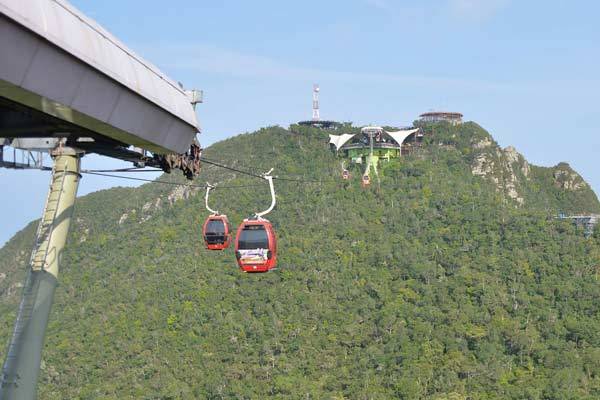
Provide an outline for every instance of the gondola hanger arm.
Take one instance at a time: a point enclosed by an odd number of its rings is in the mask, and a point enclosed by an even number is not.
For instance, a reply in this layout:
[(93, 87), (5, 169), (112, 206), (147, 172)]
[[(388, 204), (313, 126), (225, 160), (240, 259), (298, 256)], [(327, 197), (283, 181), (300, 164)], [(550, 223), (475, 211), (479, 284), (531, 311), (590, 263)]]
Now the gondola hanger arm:
[(211, 184), (207, 182), (206, 187), (205, 202), (205, 206), (208, 211), (215, 215), (219, 215), (219, 211), (216, 211), (210, 208), (208, 204), (209, 194), (211, 190), (215, 188), (215, 185), (211, 185)]
[(258, 219), (260, 219), (267, 214), (273, 210), (276, 204), (276, 198), (273, 180), (274, 178), (271, 174), (273, 170), (273, 168), (263, 175), (263, 178), (267, 180), (269, 184), (270, 191), (272, 200), (271, 203), (270, 207), (266, 210), (262, 212), (258, 213), (255, 214)]

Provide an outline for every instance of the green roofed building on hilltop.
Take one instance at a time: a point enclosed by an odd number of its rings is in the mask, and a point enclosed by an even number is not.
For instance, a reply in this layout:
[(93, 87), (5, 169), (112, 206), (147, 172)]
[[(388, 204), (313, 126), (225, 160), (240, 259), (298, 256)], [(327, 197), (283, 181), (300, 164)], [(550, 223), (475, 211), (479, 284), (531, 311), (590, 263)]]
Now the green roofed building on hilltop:
[(419, 128), (410, 128), (391, 132), (385, 130), (381, 127), (368, 126), (361, 129), (360, 133), (336, 135), (329, 135), (331, 147), (338, 153), (342, 152), (342, 154), (352, 159), (353, 162), (362, 163), (366, 157), (370, 154), (372, 141), (373, 152), (373, 156), (386, 159), (396, 158), (408, 153), (411, 149), (422, 141), (423, 135)]
[(339, 154), (350, 159), (353, 163), (360, 164), (366, 164), (365, 175), (370, 175), (370, 167), (373, 167), (377, 172), (377, 167), (379, 160), (389, 160), (400, 157), (404, 154), (408, 154), (414, 147), (419, 145), (423, 138), (423, 132), (418, 128), (410, 128), (393, 131), (388, 131), (381, 127), (375, 126), (368, 126), (362, 128), (359, 133), (350, 133), (339, 135), (329, 135), (330, 143), (331, 147)]

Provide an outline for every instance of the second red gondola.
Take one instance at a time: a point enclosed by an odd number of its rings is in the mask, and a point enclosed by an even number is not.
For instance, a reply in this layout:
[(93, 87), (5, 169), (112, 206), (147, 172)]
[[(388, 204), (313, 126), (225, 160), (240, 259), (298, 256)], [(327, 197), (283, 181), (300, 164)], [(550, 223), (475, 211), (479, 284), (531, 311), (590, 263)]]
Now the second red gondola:
[(210, 250), (223, 250), (229, 247), (232, 235), (230, 225), (226, 215), (214, 214), (207, 218), (203, 226), (203, 232), (202, 232), (206, 248)]
[(239, 268), (245, 272), (267, 272), (276, 267), (277, 261), (277, 241), (274, 229), (270, 221), (261, 218), (255, 219), (245, 219), (238, 228), (235, 243), (235, 253)]
[(363, 175), (361, 183), (362, 187), (366, 187), (370, 185), (370, 179), (369, 175)]

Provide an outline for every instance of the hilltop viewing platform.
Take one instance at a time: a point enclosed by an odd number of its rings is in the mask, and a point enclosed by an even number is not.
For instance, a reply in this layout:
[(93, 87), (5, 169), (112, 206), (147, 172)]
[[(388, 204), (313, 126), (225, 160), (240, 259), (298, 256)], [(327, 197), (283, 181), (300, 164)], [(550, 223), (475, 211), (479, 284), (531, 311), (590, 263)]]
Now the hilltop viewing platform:
[(343, 125), (339, 122), (335, 121), (317, 120), (317, 121), (312, 120), (309, 120), (305, 121), (300, 121), (299, 120), (298, 125), (307, 126), (311, 126), (317, 128), (325, 129), (330, 130), (335, 130), (339, 128), (339, 127)]
[(425, 122), (440, 122), (445, 121), (450, 123), (453, 125), (458, 125), (462, 123), (463, 114), (456, 112), (434, 111), (430, 111), (432, 112), (427, 112), (420, 115), (420, 121)]

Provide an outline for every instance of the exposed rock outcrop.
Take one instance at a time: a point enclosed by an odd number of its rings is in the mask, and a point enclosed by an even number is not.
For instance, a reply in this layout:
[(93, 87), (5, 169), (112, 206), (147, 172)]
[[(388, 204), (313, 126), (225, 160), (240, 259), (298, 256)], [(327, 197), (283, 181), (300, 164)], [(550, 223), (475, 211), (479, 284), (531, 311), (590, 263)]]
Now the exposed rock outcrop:
[(482, 149), (490, 147), (493, 145), (493, 141), (488, 137), (485, 138), (473, 144), (473, 148), (478, 149)]
[(487, 137), (479, 141), (475, 142), (472, 146), (475, 150), (480, 152), (474, 159), (471, 168), (473, 175), (483, 177), (490, 180), (495, 184), (498, 191), (504, 193), (519, 205), (523, 205), (525, 202), (523, 195), (518, 191), (521, 184), (521, 179), (529, 179), (530, 173), (530, 167), (528, 162), (524, 158), (514, 147), (510, 146), (503, 150), (496, 146), (492, 140)]
[(169, 204), (172, 205), (179, 200), (187, 199), (198, 191), (198, 187), (194, 187), (187, 185), (181, 185), (174, 188), (171, 192), (167, 197)]
[(512, 146), (507, 146), (503, 151), (507, 161), (511, 168), (518, 167), (525, 178), (529, 178), (530, 174), (530, 166), (526, 159)]
[(485, 177), (490, 179), (498, 185), (500, 183), (498, 178), (494, 175), (495, 166), (495, 162), (494, 158), (491, 154), (487, 153), (481, 153), (476, 157), (472, 166), (472, 171), (473, 175)]
[(571, 168), (569, 164), (565, 163), (561, 163), (556, 166), (553, 174), (555, 186), (565, 190), (572, 191), (577, 191), (590, 188), (589, 186), (583, 179), (580, 175)]
[[(139, 223), (143, 223), (151, 219), (154, 213), (163, 209), (164, 200), (161, 196), (156, 198), (143, 204), (141, 208), (128, 210), (119, 217), (118, 224), (121, 225), (138, 213), (140, 213), (138, 220)], [(198, 192), (199, 188), (187, 185), (179, 185), (166, 195), (166, 200), (171, 207), (179, 200), (186, 200)]]
[(130, 211), (123, 214), (120, 218), (118, 222), (119, 225), (121, 225), (131, 216), (136, 214), (136, 210), (134, 209)]

